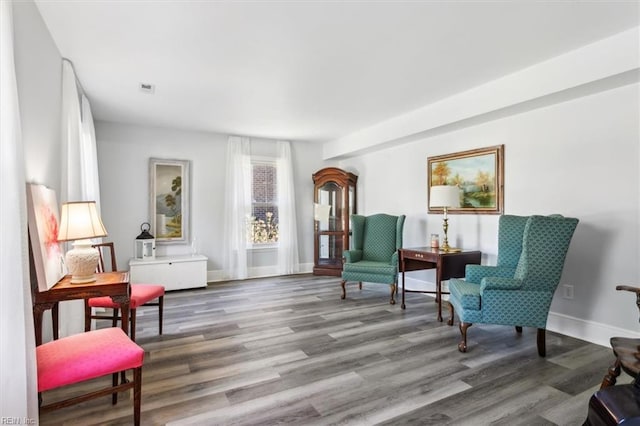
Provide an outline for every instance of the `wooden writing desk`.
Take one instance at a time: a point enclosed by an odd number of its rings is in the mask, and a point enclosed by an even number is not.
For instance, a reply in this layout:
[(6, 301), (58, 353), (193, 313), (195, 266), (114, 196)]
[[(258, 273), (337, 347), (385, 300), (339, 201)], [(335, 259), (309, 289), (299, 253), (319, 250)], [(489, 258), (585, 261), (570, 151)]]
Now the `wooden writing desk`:
[[(97, 273), (95, 282), (80, 284), (70, 284), (71, 276), (67, 275), (47, 291), (33, 292), (34, 302), (33, 310), (36, 345), (40, 345), (42, 341), (42, 320), (44, 311), (48, 309), (55, 309), (58, 302), (70, 300), (85, 299), (104, 296), (110, 296), (114, 302), (120, 304), (122, 315), (121, 322), (123, 331), (128, 335), (129, 317), (129, 299), (130, 295), (129, 272), (125, 271)], [(54, 338), (57, 338), (57, 324), (54, 324)]]
[[(399, 249), (399, 268), (402, 275), (402, 309), (405, 309), (405, 292), (435, 293), (438, 306), (438, 321), (442, 322), (442, 303), (441, 294), (447, 294), (442, 292), (441, 281), (453, 278), (460, 278), (465, 276), (465, 266), (468, 264), (480, 264), (481, 260), (481, 252), (464, 250), (457, 252), (444, 252), (437, 248), (425, 247), (418, 247), (414, 248), (403, 248)], [(405, 290), (405, 272), (409, 271), (429, 269), (436, 269), (436, 291), (410, 290)]]

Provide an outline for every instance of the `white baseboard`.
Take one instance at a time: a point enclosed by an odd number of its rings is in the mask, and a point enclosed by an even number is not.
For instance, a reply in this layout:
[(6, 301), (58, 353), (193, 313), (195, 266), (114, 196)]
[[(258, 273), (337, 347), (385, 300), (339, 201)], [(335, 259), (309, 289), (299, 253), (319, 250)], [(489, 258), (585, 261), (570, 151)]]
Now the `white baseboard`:
[[(265, 267), (261, 267), (249, 268), (248, 273), (248, 279), (270, 277), (277, 276), (277, 266), (267, 266)], [(213, 270), (211, 271), (207, 271), (207, 282), (214, 282), (225, 281), (224, 275), (222, 270)], [(312, 273), (313, 269), (313, 263), (305, 263), (299, 265), (300, 274)]]
[(632, 331), (609, 325), (581, 319), (550, 311), (547, 322), (547, 329), (551, 331), (583, 340), (610, 348), (609, 339), (614, 336), (636, 338), (640, 337), (639, 334)]

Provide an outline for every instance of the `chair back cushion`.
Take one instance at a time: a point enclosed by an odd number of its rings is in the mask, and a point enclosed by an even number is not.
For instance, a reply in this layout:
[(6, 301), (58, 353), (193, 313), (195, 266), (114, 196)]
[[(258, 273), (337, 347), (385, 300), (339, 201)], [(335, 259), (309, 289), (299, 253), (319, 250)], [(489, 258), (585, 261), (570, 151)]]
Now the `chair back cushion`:
[[(394, 252), (402, 245), (402, 226), (404, 222), (404, 216), (394, 216), (386, 214), (376, 214), (367, 217), (356, 215), (352, 216), (353, 231), (354, 243), (354, 247), (362, 249), (363, 253), (363, 260), (391, 263)], [(358, 235), (358, 228), (360, 228), (362, 235)], [(363, 224), (360, 226), (354, 225), (359, 222)], [(361, 248), (356, 244), (361, 242)]]
[(525, 226), (530, 216), (502, 215), (499, 220), (498, 251), (497, 266), (503, 267), (516, 268), (521, 257), (524, 232)]
[(577, 218), (567, 218), (557, 215), (551, 216), (530, 216), (525, 227), (522, 253), (516, 269), (515, 278), (523, 280), (523, 289), (533, 289), (553, 292), (559, 283), (569, 245), (578, 222)]

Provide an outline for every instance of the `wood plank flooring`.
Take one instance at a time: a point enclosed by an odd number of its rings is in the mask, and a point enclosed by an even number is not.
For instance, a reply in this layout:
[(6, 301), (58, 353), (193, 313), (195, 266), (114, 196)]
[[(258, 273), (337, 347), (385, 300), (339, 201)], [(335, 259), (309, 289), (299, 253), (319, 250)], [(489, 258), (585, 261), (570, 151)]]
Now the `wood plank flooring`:
[[(610, 349), (547, 331), (547, 358), (537, 357), (535, 329), (526, 329), (520, 337), (512, 327), (475, 325), (469, 329), (469, 352), (458, 353), (459, 329), (436, 321), (435, 299), (423, 294), (407, 294), (407, 310), (388, 303), (388, 285), (367, 284), (359, 291), (356, 283), (347, 283), (347, 300), (340, 300), (339, 278), (299, 275), (237, 282), (213, 283), (206, 289), (169, 292), (165, 298), (164, 336), (157, 336), (157, 307), (138, 308), (137, 342), (146, 350), (143, 372), (142, 425), (264, 425), (288, 423), (302, 425), (406, 425), (581, 425), (586, 416), (588, 399), (597, 388), (613, 358)], [(41, 425), (127, 425), (132, 423), (131, 393), (120, 394), (120, 402), (112, 407), (109, 396), (40, 416)], [(76, 385), (44, 393), (45, 403), (94, 387), (96, 383)]]

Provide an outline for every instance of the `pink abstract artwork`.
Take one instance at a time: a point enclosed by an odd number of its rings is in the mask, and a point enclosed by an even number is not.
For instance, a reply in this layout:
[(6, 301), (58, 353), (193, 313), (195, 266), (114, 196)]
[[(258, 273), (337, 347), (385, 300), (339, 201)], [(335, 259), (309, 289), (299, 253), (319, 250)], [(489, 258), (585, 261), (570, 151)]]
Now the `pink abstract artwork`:
[(34, 267), (38, 284), (39, 291), (46, 291), (58, 282), (66, 273), (63, 260), (63, 254), (61, 246), (57, 239), (59, 224), (58, 208), (55, 191), (43, 185), (27, 184), (28, 221), (29, 233), (33, 256)]

